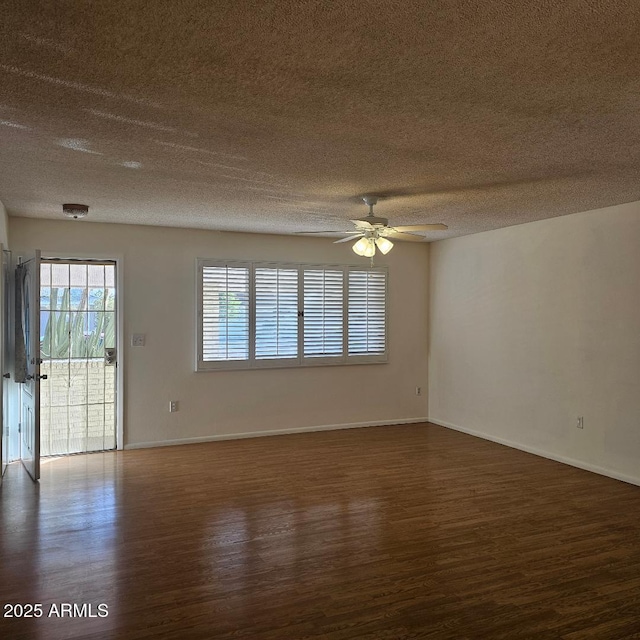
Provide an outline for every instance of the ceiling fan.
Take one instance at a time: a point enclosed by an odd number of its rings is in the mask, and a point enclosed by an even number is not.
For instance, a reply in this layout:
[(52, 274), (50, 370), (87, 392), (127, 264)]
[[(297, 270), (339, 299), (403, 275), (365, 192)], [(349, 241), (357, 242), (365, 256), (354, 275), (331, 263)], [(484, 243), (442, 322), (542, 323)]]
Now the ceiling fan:
[(414, 233), (418, 231), (436, 231), (448, 229), (447, 225), (441, 223), (403, 226), (389, 226), (388, 219), (374, 215), (373, 208), (379, 199), (375, 196), (364, 196), (362, 199), (369, 208), (369, 214), (363, 218), (350, 220), (357, 227), (351, 231), (330, 230), (313, 232), (299, 232), (303, 233), (335, 233), (348, 234), (348, 237), (336, 241), (333, 243), (342, 243), (357, 239), (352, 248), (357, 255), (372, 258), (375, 254), (377, 248), (381, 253), (386, 254), (394, 247), (393, 243), (389, 238), (398, 240), (420, 242), (424, 241), (424, 236)]

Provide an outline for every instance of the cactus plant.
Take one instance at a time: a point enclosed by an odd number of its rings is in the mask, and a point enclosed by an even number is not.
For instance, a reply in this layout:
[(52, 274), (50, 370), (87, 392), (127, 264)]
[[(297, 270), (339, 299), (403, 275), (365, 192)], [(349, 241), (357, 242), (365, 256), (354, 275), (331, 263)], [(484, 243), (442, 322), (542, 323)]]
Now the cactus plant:
[[(41, 343), (41, 357), (51, 359), (84, 358), (104, 358), (104, 347), (115, 346), (115, 314), (111, 311), (103, 312), (104, 306), (103, 302), (107, 293), (103, 291), (101, 296), (94, 297), (89, 306), (89, 313), (95, 313), (95, 325), (90, 331), (86, 331), (85, 324), (86, 311), (75, 311), (70, 309), (70, 288), (64, 288), (58, 307), (58, 288), (52, 288), (50, 297), (51, 303), (51, 308)], [(88, 301), (88, 291), (84, 289), (78, 309), (85, 309)], [(111, 305), (111, 294), (106, 302)]]

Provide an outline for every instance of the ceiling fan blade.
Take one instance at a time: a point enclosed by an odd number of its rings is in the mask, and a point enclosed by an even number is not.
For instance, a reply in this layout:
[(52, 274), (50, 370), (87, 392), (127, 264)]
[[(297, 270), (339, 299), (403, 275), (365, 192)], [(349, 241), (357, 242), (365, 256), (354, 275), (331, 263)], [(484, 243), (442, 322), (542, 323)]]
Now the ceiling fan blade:
[(353, 219), (350, 221), (359, 228), (364, 229), (369, 229), (373, 228), (371, 224), (365, 220)]
[(447, 230), (448, 226), (439, 222), (434, 224), (413, 225), (403, 226), (394, 226), (393, 228), (397, 231), (401, 232), (422, 231), (434, 231)]
[(358, 233), (358, 234), (353, 235), (334, 241), (334, 244), (348, 242), (353, 240), (361, 236), (362, 235)]
[(424, 236), (403, 232), (396, 231), (395, 229), (389, 229), (385, 231), (384, 237), (392, 238), (403, 241), (423, 242), (427, 239)]

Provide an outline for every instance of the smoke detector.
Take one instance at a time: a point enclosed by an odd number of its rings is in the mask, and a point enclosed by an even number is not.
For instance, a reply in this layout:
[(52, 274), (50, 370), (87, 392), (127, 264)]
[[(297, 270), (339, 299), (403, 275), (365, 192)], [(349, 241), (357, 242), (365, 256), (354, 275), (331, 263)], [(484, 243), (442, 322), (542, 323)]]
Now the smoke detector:
[(70, 218), (77, 219), (83, 218), (87, 216), (89, 208), (87, 205), (79, 204), (63, 204), (63, 211), (64, 215)]

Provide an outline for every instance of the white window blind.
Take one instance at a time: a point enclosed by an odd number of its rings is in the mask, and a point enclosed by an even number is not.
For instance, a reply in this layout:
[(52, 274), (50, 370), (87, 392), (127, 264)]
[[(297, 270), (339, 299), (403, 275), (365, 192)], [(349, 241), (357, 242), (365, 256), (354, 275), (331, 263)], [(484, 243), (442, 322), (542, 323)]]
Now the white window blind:
[(361, 364), (387, 361), (386, 318), (387, 272), (385, 268), (361, 268), (338, 265), (313, 265), (219, 261), (200, 259), (198, 263), (198, 325), (197, 370), (340, 364)]
[(305, 358), (338, 357), (343, 356), (344, 330), (344, 274), (343, 270), (319, 269), (304, 269), (304, 327), (303, 338)]
[(203, 266), (202, 271), (202, 361), (224, 361), (245, 360), (249, 359), (249, 273), (249, 267), (213, 266)]
[(386, 275), (383, 271), (363, 270), (349, 270), (348, 315), (348, 352), (349, 356), (383, 354), (386, 350)]
[(256, 267), (255, 272), (255, 356), (257, 360), (284, 358), (296, 358), (298, 354), (298, 270), (289, 268), (278, 268)]

